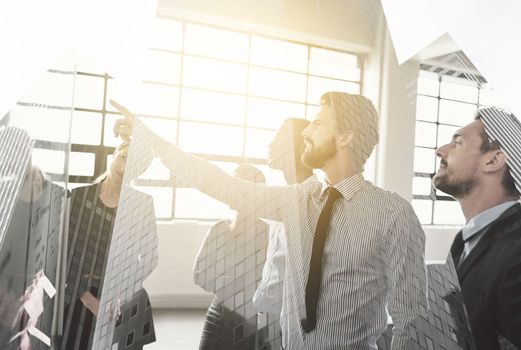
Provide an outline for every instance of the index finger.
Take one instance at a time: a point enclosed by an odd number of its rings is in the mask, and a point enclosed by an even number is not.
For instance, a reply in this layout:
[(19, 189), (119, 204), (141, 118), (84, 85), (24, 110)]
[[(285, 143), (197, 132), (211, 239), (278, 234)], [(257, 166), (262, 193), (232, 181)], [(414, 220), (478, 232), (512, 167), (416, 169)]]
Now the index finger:
[(134, 120), (134, 115), (125, 107), (121, 105), (115, 101), (114, 100), (110, 100), (109, 103), (120, 112), (122, 113), (122, 114), (127, 120), (132, 121)]

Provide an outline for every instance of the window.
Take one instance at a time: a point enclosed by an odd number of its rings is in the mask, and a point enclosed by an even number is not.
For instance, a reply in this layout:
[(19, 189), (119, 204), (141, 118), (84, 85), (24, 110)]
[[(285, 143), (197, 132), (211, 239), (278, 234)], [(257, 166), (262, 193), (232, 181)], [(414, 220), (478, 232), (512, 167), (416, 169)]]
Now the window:
[(471, 122), (477, 109), (481, 107), (501, 104), (500, 100), (481, 77), (458, 74), (445, 75), (441, 73), (435, 73), (441, 69), (423, 66), (418, 81), (414, 159), (413, 198), (412, 204), (422, 224), (433, 225), (461, 225), (465, 222), (458, 203), (449, 195), (432, 187), (431, 180), (439, 166), (439, 160), (434, 153), (437, 148), (449, 142), (454, 132), (459, 128)]
[[(320, 95), (329, 90), (360, 93), (362, 61), (356, 54), (258, 34), (169, 18), (156, 18), (144, 69), (144, 78), (134, 98), (123, 101), (131, 111), (142, 116), (144, 122), (162, 137), (188, 151), (213, 162), (229, 173), (235, 168), (235, 164), (244, 162), (258, 165), (266, 176), (268, 183), (280, 184), (284, 176), (266, 166), (268, 146), (281, 122), (288, 117), (312, 118), (318, 108)], [(70, 183), (72, 187), (92, 181), (106, 169), (114, 149), (120, 142), (112, 133), (113, 122), (120, 117), (108, 102), (127, 92), (104, 72), (93, 72), (90, 67), (83, 68), (79, 61), (76, 83), (74, 113), (72, 119), (72, 147)], [(156, 159), (149, 170), (136, 182), (139, 189), (154, 196), (157, 218), (213, 219), (231, 217), (234, 213), (227, 206), (192, 189), (174, 187), (172, 174)], [(62, 159), (52, 153), (51, 172), (56, 172)], [(66, 81), (58, 79), (58, 88), (71, 91)], [(52, 125), (69, 127), (58, 121)], [(43, 129), (34, 124), (36, 133)], [(70, 99), (56, 102), (60, 106)], [(60, 118), (59, 113), (54, 113), (53, 118)]]

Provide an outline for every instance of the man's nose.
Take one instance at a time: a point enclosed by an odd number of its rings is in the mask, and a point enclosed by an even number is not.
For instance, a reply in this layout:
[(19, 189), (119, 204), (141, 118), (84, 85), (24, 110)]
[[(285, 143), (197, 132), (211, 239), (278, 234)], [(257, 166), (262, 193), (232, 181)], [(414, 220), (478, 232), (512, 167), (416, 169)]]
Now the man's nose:
[(438, 147), (435, 152), (436, 156), (440, 158), (444, 158), (446, 155), (446, 148), (448, 144), (445, 144), (445, 145)]

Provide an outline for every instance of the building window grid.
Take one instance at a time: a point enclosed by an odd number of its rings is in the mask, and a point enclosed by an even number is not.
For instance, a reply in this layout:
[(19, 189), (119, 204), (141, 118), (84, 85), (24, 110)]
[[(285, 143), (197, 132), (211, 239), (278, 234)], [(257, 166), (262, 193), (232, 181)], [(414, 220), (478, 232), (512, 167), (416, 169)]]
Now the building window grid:
[[(182, 44), (179, 51), (150, 47), (150, 51), (180, 54), (179, 83), (175, 84), (147, 80), (143, 80), (144, 84), (162, 85), (179, 88), (178, 95), (177, 116), (173, 117), (158, 115), (137, 113), (147, 120), (159, 120), (176, 121), (176, 133), (175, 144), (179, 145), (179, 137), (183, 131), (181, 126), (182, 122), (206, 125), (217, 125), (230, 127), (240, 127), (242, 131), (242, 148), (240, 156), (194, 153), (209, 160), (236, 163), (245, 162), (260, 165), (267, 165), (267, 159), (246, 156), (246, 147), (248, 131), (261, 130), (275, 132), (273, 128), (268, 126), (250, 125), (248, 121), (250, 98), (256, 98), (264, 101), (279, 102), (287, 102), (302, 105), (306, 120), (310, 118), (310, 107), (318, 107), (318, 101), (309, 101), (309, 83), (311, 77), (324, 78), (334, 81), (357, 84), (358, 93), (361, 89), (363, 69), (362, 57), (355, 53), (271, 36), (267, 36), (260, 33), (248, 32), (215, 26), (183, 19), (167, 18), (173, 21), (182, 23), (183, 33)], [(247, 62), (242, 62), (185, 52), (186, 42), (186, 24), (194, 24), (248, 35), (248, 57)], [(241, 93), (188, 85), (183, 80), (185, 57), (193, 57), (202, 58), (214, 61), (247, 65), (247, 79), (245, 92)], [(235, 96), (241, 96), (245, 98), (243, 121), (241, 125), (219, 121), (197, 120), (182, 117), (182, 96), (186, 89), (211, 92)], [(94, 154), (94, 175), (69, 175), (68, 180), (69, 184), (76, 185), (89, 183), (96, 179), (107, 167), (108, 163), (107, 159), (116, 148), (112, 145), (107, 145), (105, 131), (105, 127), (109, 122), (106, 117), (119, 115), (120, 114), (107, 108), (109, 93), (111, 88), (109, 82), (112, 78), (107, 74), (81, 71), (77, 71), (76, 75), (96, 79), (103, 79), (103, 99), (101, 108), (74, 107), (72, 111), (77, 112), (95, 113), (101, 115), (101, 135), (99, 144), (82, 144), (71, 142), (71, 152)], [(251, 44), (253, 36), (306, 46), (307, 50), (307, 65), (306, 72), (298, 72), (266, 65), (253, 64), (251, 58)], [(251, 68), (259, 68), (302, 75), (306, 78), (305, 101), (255, 95), (250, 92), (250, 75)], [(310, 72), (311, 51), (312, 47), (356, 56), (359, 79), (355, 80), (339, 79), (329, 76), (314, 74)], [(161, 220), (175, 219), (176, 189), (173, 183), (173, 176), (170, 172), (170, 180), (137, 179), (136, 185), (163, 188), (172, 188), (171, 215), (159, 218)], [(56, 142), (50, 143), (44, 140), (37, 140), (35, 147), (45, 149), (57, 150)], [(50, 177), (55, 181), (64, 181), (63, 175), (50, 173)], [(45, 108), (56, 108), (60, 110), (60, 106), (45, 106)], [(64, 143), (59, 149), (65, 151), (67, 147)], [(58, 70), (49, 70), (50, 73), (58, 73)], [(209, 218), (204, 220), (212, 221), (217, 218)], [(180, 219), (191, 219), (186, 216)]]
[[(441, 97), (441, 90), (444, 74), (438, 74), (438, 90), (436, 95), (422, 93), (418, 93), (418, 98), (422, 97), (437, 98), (437, 106), (436, 121), (431, 121), (420, 119), (417, 110), (416, 122), (426, 123), (435, 126), (435, 148), (418, 145), (415, 141), (415, 149), (425, 149), (432, 150), (433, 155), (434, 168), (436, 172), (436, 166), (438, 162), (434, 151), (439, 147), (451, 140), (441, 140), (441, 144), (439, 144), (439, 136), (440, 126), (455, 127), (461, 127), (462, 125), (440, 122), (440, 103), (442, 100), (476, 106), (476, 111), (481, 107), (485, 107), (486, 105), (481, 103), (481, 92), (486, 82), (481, 76), (464, 74), (463, 73), (456, 76), (459, 78), (468, 80), (476, 83), (477, 90), (477, 98), (475, 103), (465, 101), (446, 97)], [(431, 186), (429, 195), (420, 195), (413, 192), (413, 200), (429, 200), (432, 204), (430, 208), (430, 221), (422, 221), (422, 224), (431, 225), (442, 225), (447, 226), (460, 224), (440, 223), (434, 222), (436, 208), (435, 203), (437, 201), (453, 202), (456, 200), (451, 196), (446, 194), (438, 190)], [(414, 171), (414, 178), (428, 178), (432, 180), (435, 173), (420, 172)]]

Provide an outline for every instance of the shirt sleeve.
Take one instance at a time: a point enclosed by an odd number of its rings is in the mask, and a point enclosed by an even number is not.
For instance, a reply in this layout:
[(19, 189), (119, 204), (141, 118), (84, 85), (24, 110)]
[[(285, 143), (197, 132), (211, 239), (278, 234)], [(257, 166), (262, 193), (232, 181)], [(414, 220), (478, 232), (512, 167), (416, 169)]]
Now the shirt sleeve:
[[(246, 207), (254, 209), (257, 217), (281, 221), (283, 209), (290, 203), (292, 195), (297, 193), (292, 186), (270, 186), (241, 180), (229, 175), (218, 167), (205, 160), (187, 153), (156, 135), (154, 135), (155, 141), (153, 147), (154, 151), (160, 156), (162, 161), (173, 173), (177, 186), (194, 188), (228, 205), (234, 210), (240, 210)], [(147, 133), (153, 133), (137, 117), (135, 121)]]
[(388, 310), (394, 325), (391, 349), (406, 349), (411, 333), (411, 326), (415, 319), (421, 315), (427, 318), (426, 312), (428, 308), (427, 295), (427, 278), (424, 255), (425, 249), (425, 234), (410, 204), (403, 200), (403, 207), (395, 216), (387, 234), (386, 251), (388, 255), (386, 259), (386, 275), (390, 298), (388, 304)]

